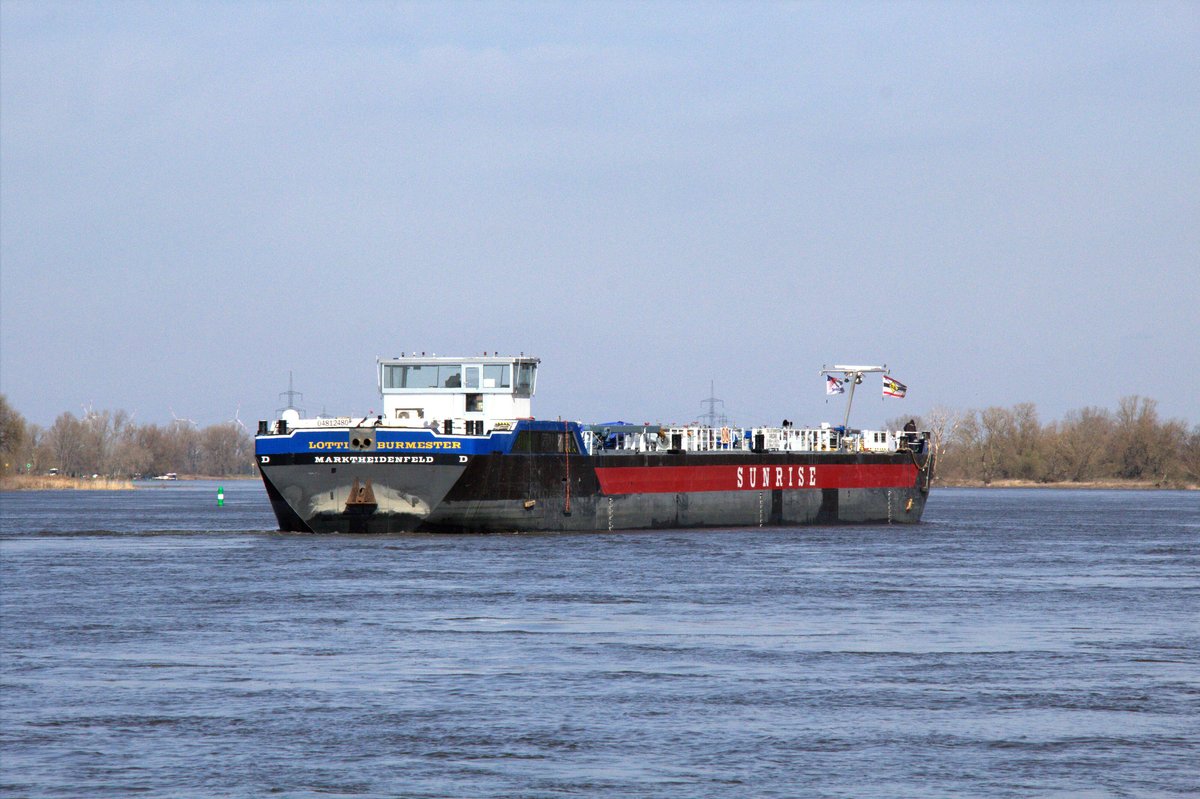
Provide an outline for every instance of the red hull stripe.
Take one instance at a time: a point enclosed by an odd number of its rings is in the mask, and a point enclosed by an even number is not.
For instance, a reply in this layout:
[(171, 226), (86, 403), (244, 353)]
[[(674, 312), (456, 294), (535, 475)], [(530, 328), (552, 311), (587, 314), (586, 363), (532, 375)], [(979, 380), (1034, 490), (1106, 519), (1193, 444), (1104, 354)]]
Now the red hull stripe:
[(698, 466), (608, 467), (596, 468), (602, 494), (682, 493), (715, 491), (832, 488), (890, 488), (911, 487), (916, 483), (917, 467), (911, 464), (849, 464), (793, 465), (720, 465)]

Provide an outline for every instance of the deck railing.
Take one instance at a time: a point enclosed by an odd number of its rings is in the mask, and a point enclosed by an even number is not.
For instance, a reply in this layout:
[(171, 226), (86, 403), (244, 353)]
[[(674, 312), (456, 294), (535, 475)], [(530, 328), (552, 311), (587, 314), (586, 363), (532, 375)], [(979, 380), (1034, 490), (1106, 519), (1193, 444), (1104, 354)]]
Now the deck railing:
[(906, 439), (903, 432), (860, 430), (844, 431), (838, 428), (755, 427), (751, 428), (692, 425), (669, 426), (593, 425), (583, 428), (583, 438), (585, 450), (592, 455), (667, 452), (715, 453), (732, 451), (801, 452), (835, 452), (840, 451), (891, 452), (901, 448)]

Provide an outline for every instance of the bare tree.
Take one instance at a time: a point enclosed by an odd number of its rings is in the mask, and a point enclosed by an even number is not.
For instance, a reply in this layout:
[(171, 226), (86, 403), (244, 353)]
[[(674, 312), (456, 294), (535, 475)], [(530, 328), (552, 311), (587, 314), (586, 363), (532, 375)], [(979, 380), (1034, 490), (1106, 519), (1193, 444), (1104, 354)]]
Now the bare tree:
[(25, 448), (27, 431), (25, 418), (10, 406), (5, 395), (0, 394), (0, 474), (7, 474), (21, 470), (24, 462), (22, 455)]
[(940, 406), (935, 406), (923, 417), (919, 420), (918, 429), (930, 431), (930, 443), (933, 459), (933, 468), (936, 474), (941, 471), (949, 453), (953, 446), (954, 438), (958, 428), (962, 421), (962, 414), (951, 409)]
[(1191, 432), (1181, 444), (1179, 452), (1181, 470), (1186, 479), (1196, 482), (1200, 482), (1200, 425), (1196, 425)]
[(196, 474), (201, 472), (203, 455), (201, 443), (201, 434), (194, 422), (187, 420), (176, 420), (170, 426), (169, 433), (174, 440), (178, 459), (174, 471)]
[(1123, 478), (1165, 480), (1174, 459), (1174, 451), (1179, 439), (1186, 435), (1186, 430), (1180, 422), (1159, 423), (1156, 400), (1133, 395), (1124, 397), (1118, 403), (1113, 440), (1113, 451), (1117, 475)]
[(212, 475), (227, 475), (249, 473), (252, 462), (252, 442), (248, 434), (233, 421), (222, 424), (209, 426), (201, 432), (202, 472)]
[(981, 448), (981, 462), (984, 482), (989, 483), (998, 478), (1011, 477), (1009, 466), (1012, 458), (1012, 444), (1015, 438), (1015, 425), (1013, 412), (1009, 409), (997, 406), (993, 406), (983, 410), (980, 414), (980, 425), (982, 433)]
[(1008, 456), (1006, 466), (1007, 476), (1028, 480), (1043, 480), (1045, 473), (1045, 458), (1043, 433), (1034, 404), (1026, 402), (1015, 405), (1011, 411), (1012, 424), (1011, 439), (1008, 443)]
[(982, 440), (983, 434), (979, 419), (979, 412), (972, 409), (960, 413), (945, 449), (941, 464), (938, 468), (943, 478), (958, 479), (978, 479), (982, 471)]
[(1092, 479), (1098, 476), (1104, 468), (1104, 462), (1111, 452), (1111, 440), (1113, 433), (1113, 418), (1107, 410), (1095, 407), (1086, 407), (1080, 410), (1068, 412), (1061, 426), (1056, 448), (1062, 459), (1064, 476), (1066, 480), (1079, 481)]
[(112, 451), (115, 439), (111, 413), (107, 410), (97, 412), (88, 407), (80, 421), (82, 444), (82, 465), (84, 472), (92, 474), (111, 474)]
[(86, 447), (83, 424), (71, 412), (63, 412), (47, 430), (43, 444), (44, 449), (48, 452), (50, 461), (65, 474), (81, 475), (85, 469)]

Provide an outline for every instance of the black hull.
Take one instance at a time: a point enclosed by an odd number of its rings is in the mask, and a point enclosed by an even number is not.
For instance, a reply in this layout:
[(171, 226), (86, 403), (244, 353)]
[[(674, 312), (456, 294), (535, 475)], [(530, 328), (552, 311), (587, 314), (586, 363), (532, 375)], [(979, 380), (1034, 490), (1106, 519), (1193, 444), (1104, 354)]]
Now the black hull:
[[(903, 451), (896, 453), (769, 453), (549, 455), (497, 454), (422, 466), (362, 462), (331, 467), (324, 464), (286, 462), (280, 458), (260, 467), (281, 531), (322, 533), (387, 533), (410, 532), (463, 533), (750, 527), (919, 522), (929, 490), (928, 455)], [(718, 491), (710, 484), (691, 491), (691, 474), (707, 469), (736, 473), (738, 482)], [(646, 485), (615, 484), (604, 476), (623, 472), (636, 474)], [(805, 475), (836, 471), (841, 477), (831, 486), (814, 479), (804, 486)], [(662, 474), (675, 475), (682, 490), (675, 490), (655, 477)], [(369, 483), (372, 495), (355, 503)], [(758, 487), (749, 483), (761, 474), (765, 477)]]

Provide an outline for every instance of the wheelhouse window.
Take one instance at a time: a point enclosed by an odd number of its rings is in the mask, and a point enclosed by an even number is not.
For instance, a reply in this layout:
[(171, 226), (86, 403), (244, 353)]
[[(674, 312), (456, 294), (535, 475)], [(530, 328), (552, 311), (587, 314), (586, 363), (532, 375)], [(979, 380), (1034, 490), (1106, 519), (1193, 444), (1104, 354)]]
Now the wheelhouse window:
[(528, 397), (533, 395), (536, 374), (536, 364), (532, 363), (519, 363), (517, 366), (517, 377), (515, 395), (519, 397)]
[(511, 364), (490, 364), (483, 367), (483, 388), (511, 388)]
[(387, 364), (384, 368), (384, 389), (420, 389), (453, 388), (461, 387), (462, 364), (405, 364), (401, 365)]

